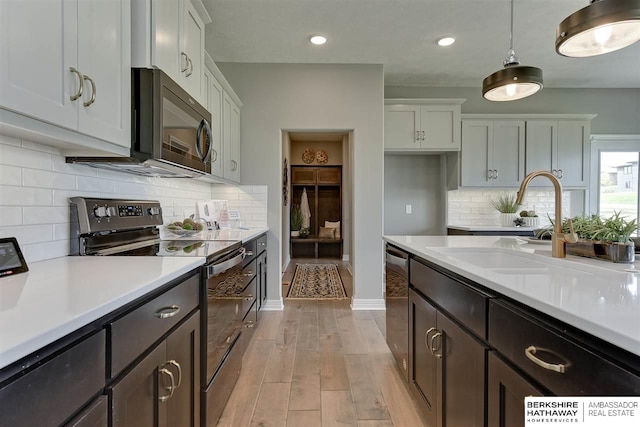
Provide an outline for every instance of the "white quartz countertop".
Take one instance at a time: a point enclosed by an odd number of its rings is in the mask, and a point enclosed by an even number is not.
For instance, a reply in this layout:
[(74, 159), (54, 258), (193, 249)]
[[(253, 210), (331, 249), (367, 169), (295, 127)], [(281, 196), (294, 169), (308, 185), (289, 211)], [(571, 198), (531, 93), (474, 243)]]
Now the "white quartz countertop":
[(490, 232), (494, 231), (498, 232), (515, 231), (533, 231), (542, 227), (524, 227), (526, 226), (518, 227), (506, 227), (498, 225), (491, 225), (487, 226), (477, 225), (466, 226), (458, 225), (447, 225), (447, 228), (452, 229), (464, 231), (486, 231)]
[(633, 264), (616, 264), (609, 261), (570, 256), (565, 259), (551, 258), (550, 244), (538, 243), (525, 243), (526, 239), (511, 237), (483, 236), (384, 236), (384, 240), (501, 294), (584, 331), (630, 352), (640, 356), (640, 261)]
[(161, 238), (164, 240), (203, 240), (226, 241), (239, 241), (245, 243), (269, 231), (267, 227), (255, 227), (257, 228), (235, 229), (225, 229), (209, 231), (205, 231), (192, 235), (179, 237), (171, 233), (167, 233), (165, 229), (161, 227)]
[(29, 264), (30, 272), (0, 278), (0, 369), (144, 295), (203, 264), (205, 257), (63, 257)]

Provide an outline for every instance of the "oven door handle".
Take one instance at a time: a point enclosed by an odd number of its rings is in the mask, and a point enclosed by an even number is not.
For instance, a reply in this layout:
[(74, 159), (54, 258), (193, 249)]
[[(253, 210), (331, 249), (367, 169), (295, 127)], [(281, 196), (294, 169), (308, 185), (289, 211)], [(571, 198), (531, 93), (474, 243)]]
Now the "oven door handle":
[(207, 266), (207, 275), (209, 279), (216, 276), (237, 265), (241, 264), (244, 259), (246, 255), (246, 251), (244, 247), (238, 250), (238, 254), (232, 258), (218, 264), (214, 264)]

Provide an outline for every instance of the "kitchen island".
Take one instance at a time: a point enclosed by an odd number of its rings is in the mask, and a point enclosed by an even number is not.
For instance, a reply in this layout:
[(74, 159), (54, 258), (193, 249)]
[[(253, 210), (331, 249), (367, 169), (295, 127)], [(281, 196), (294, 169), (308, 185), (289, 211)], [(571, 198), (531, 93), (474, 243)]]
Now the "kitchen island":
[(524, 426), (524, 397), (532, 395), (589, 396), (620, 396), (640, 394), (640, 302), (637, 264), (619, 264), (570, 256), (565, 259), (552, 258), (550, 245), (513, 237), (485, 236), (384, 236), (387, 243), (409, 254), (407, 303), (409, 314), (408, 337), (409, 381), (433, 424), (481, 426), (487, 418), (489, 426)]

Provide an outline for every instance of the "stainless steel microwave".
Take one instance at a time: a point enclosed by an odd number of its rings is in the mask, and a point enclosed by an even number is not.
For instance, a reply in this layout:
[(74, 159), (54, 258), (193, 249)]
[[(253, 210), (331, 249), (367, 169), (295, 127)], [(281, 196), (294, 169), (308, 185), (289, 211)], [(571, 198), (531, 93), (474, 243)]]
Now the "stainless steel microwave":
[(132, 106), (131, 157), (67, 157), (67, 163), (81, 163), (96, 167), (149, 176), (176, 177), (197, 177), (211, 174), (211, 163), (216, 160), (217, 154), (213, 149), (212, 133), (210, 128), (211, 114), (175, 82), (159, 69), (132, 68), (131, 101)]

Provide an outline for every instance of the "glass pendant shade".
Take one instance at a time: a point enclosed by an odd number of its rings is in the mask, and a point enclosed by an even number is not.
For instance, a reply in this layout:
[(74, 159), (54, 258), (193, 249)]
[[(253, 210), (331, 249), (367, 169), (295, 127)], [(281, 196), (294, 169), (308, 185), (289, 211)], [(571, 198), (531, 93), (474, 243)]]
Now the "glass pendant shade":
[(563, 20), (557, 28), (556, 51), (563, 56), (574, 57), (587, 57), (599, 55), (618, 50), (628, 46), (640, 40), (640, 0), (596, 0), (586, 7), (577, 11)]
[(536, 67), (524, 66), (509, 66), (492, 74), (483, 80), (483, 97), (488, 100), (493, 101), (511, 101), (521, 99), (532, 95), (539, 91), (543, 86), (543, 77), (542, 70)]

